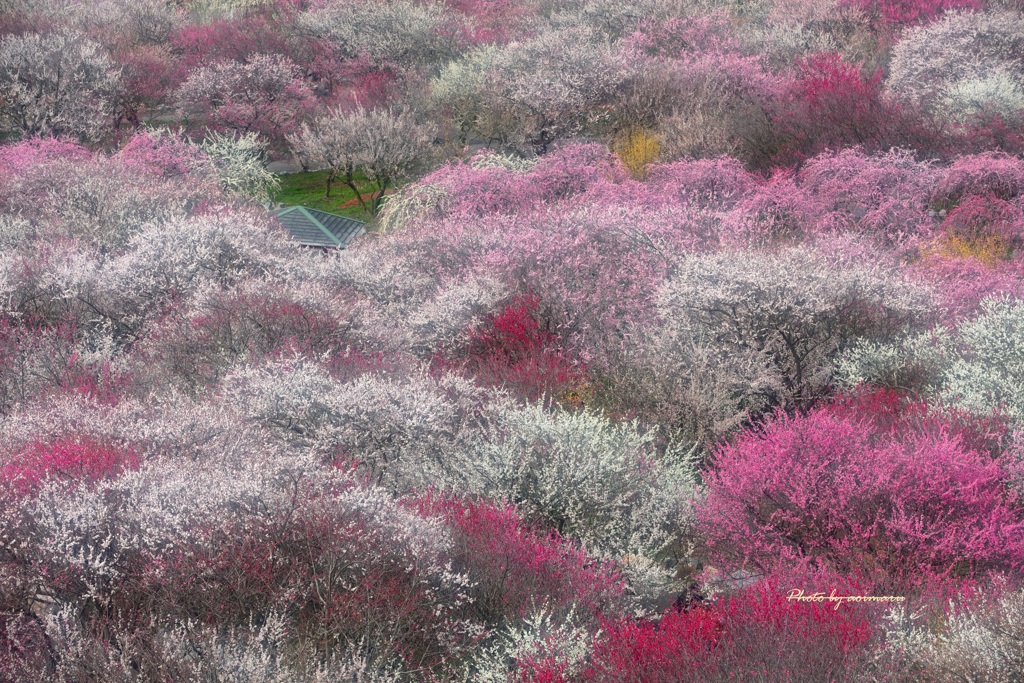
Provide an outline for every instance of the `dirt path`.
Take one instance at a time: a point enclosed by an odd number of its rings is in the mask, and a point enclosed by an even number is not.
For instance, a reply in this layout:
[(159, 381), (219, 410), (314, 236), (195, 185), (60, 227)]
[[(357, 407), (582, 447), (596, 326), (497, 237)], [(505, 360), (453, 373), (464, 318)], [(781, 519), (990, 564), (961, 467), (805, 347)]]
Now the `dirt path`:
[[(349, 208), (358, 205), (359, 201), (356, 197), (341, 204), (339, 208)], [(362, 202), (368, 202), (372, 200), (374, 192), (370, 192), (361, 194)], [(388, 197), (398, 191), (393, 188), (390, 188), (383, 194)]]

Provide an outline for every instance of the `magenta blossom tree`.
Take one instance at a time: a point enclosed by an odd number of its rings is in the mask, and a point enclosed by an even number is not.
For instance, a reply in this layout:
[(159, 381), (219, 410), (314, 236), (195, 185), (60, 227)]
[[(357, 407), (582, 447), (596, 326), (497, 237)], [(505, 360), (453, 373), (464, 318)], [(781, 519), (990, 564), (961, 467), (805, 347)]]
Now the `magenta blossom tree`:
[(1007, 463), (970, 449), (946, 428), (922, 429), (903, 419), (889, 426), (873, 419), (870, 410), (847, 410), (824, 407), (800, 417), (779, 416), (759, 430), (748, 432), (716, 452), (707, 481), (708, 498), (698, 507), (698, 520), (707, 535), (709, 552), (721, 562), (743, 564), (764, 572), (806, 563), (846, 574), (867, 576), (878, 586), (907, 587), (930, 577), (961, 577), (1024, 567), (1024, 512), (1016, 495), (1007, 488)]

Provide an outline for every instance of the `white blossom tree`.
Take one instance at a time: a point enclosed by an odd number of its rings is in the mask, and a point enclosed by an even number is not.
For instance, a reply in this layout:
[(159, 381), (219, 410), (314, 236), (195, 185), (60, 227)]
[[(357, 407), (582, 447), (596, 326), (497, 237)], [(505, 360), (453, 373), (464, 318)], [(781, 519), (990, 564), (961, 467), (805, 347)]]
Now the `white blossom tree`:
[(588, 29), (572, 28), (544, 32), (533, 38), (498, 48), (483, 47), (448, 65), (432, 83), (433, 96), (440, 106), (450, 109), (467, 132), (532, 148), (537, 153), (544, 153), (555, 140), (577, 135), (594, 116), (597, 108), (610, 100), (625, 75), (613, 48)]
[(415, 2), (411, 0), (385, 0), (373, 3), (355, 2), (351, 0), (333, 0), (300, 15), (298, 23), (301, 30), (327, 42), (341, 59), (367, 59), (377, 67), (395, 66), (408, 69), (439, 64), (454, 56), (457, 48), (456, 32), (448, 29), (448, 11), (443, 4)]
[(280, 182), (276, 176), (268, 171), (264, 162), (266, 155), (266, 142), (253, 132), (242, 134), (222, 134), (212, 130), (200, 145), (214, 167), (216, 176), (223, 190), (264, 200), (279, 186)]
[(687, 436), (707, 444), (743, 423), (748, 411), (756, 413), (776, 405), (791, 407), (820, 397), (831, 385), (834, 356), (860, 339), (891, 340), (921, 328), (929, 319), (931, 295), (927, 288), (908, 282), (885, 268), (829, 257), (805, 247), (796, 247), (776, 254), (748, 251), (689, 256), (680, 262), (673, 277), (663, 286), (657, 302), (662, 323), (654, 327), (637, 352), (635, 376), (624, 380), (648, 411)]
[(1024, 637), (1024, 591), (1011, 589), (1006, 581), (998, 581), (988, 590), (997, 594), (993, 599), (981, 594), (980, 590), (967, 594), (961, 602), (951, 604), (940, 629), (926, 622), (930, 613), (908, 614), (902, 609), (890, 610), (886, 616), (886, 646), (896, 659), (917, 674), (916, 680), (971, 681), (988, 681), (994, 683), (1009, 683), (1018, 679), (1024, 663), (1024, 650), (1020, 647)]
[(1019, 114), (1024, 110), (1024, 58), (1024, 26), (1019, 13), (1010, 11), (980, 12), (950, 12), (940, 20), (907, 31), (893, 49), (888, 85), (895, 94), (908, 99), (929, 111), (956, 119), (982, 113), (997, 113), (1004, 116)]
[(68, 32), (58, 32), (44, 35), (34, 33), (4, 37), (0, 43), (0, 121), (7, 130), (15, 131), (25, 136), (50, 135), (70, 135), (89, 140), (99, 140), (111, 122), (113, 100), (120, 83), (120, 71), (100, 45), (80, 35)]
[(843, 383), (852, 386), (863, 383), (914, 389), (939, 405), (979, 415), (999, 413), (1019, 424), (1024, 422), (1024, 321), (1024, 303), (1015, 297), (994, 295), (982, 300), (980, 314), (952, 329), (941, 326), (927, 332), (881, 343), (861, 342), (852, 346), (837, 359), (836, 370)]
[[(360, 107), (349, 112), (337, 110), (311, 124), (304, 124), (298, 132), (288, 138), (294, 153), (305, 165), (328, 169), (325, 196), (330, 196), (332, 182), (340, 178), (353, 192), (364, 210), (374, 213), (378, 211), (387, 189), (413, 167), (426, 160), (431, 148), (433, 137), (429, 128), (417, 122), (410, 111), (386, 109), (368, 110)], [(375, 186), (368, 205), (355, 185), (355, 172), (361, 170)]]

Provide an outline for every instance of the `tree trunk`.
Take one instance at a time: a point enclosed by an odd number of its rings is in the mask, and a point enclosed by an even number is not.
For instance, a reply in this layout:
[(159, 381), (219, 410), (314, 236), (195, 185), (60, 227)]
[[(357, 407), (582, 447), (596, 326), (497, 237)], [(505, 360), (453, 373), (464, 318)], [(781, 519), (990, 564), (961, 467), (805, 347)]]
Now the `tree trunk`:
[(389, 178), (385, 177), (377, 180), (378, 191), (375, 194), (372, 201), (372, 209), (374, 216), (378, 212), (384, 196), (384, 194), (390, 182)]
[(346, 172), (345, 183), (348, 187), (352, 189), (355, 194), (357, 200), (364, 211), (368, 213), (371, 213), (370, 209), (368, 208), (354, 182), (353, 171), (350, 170)]

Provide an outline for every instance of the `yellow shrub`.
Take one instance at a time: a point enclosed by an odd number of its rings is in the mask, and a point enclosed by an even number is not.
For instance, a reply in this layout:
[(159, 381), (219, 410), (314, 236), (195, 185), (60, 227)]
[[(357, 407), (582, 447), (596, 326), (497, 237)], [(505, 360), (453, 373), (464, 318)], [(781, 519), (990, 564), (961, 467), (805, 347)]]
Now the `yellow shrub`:
[(557, 401), (562, 405), (568, 408), (580, 409), (585, 407), (591, 402), (594, 397), (594, 388), (589, 384), (585, 383), (565, 390), (557, 397)]
[(932, 247), (927, 254), (956, 258), (973, 258), (989, 266), (994, 266), (997, 262), (1009, 260), (1012, 255), (1013, 247), (1009, 240), (998, 235), (987, 235), (971, 237), (949, 232)]
[(658, 159), (660, 152), (660, 146), (656, 138), (648, 132), (643, 130), (634, 130), (620, 138), (613, 147), (613, 151), (617, 154), (624, 165), (636, 179), (640, 179), (646, 176), (647, 166)]

